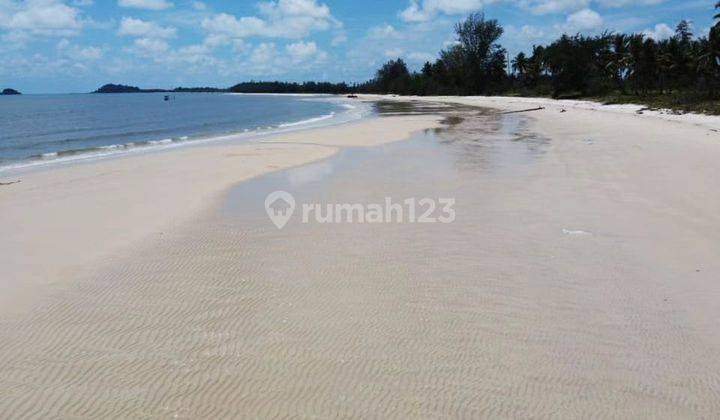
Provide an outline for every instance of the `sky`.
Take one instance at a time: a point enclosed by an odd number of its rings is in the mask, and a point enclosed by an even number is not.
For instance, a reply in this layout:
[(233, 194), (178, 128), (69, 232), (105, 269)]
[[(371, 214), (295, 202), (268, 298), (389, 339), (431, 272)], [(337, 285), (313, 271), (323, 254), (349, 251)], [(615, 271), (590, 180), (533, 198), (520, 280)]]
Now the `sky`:
[(179, 86), (203, 86), (226, 87), (245, 80), (316, 80), (357, 82), (369, 79), (383, 62), (401, 56), (414, 70), (455, 42), (453, 24), (473, 12), (484, 12), (487, 18), (497, 19), (506, 30), (500, 42), (512, 55), (531, 50), (533, 44), (544, 44), (564, 33), (596, 34), (604, 31), (640, 32), (657, 39), (667, 38), (681, 19), (691, 20), (696, 36), (706, 35), (712, 22), (714, 0), (260, 0), (0, 0), (0, 88), (12, 87), (26, 93), (89, 92), (106, 83), (118, 83), (150, 88), (171, 88)]

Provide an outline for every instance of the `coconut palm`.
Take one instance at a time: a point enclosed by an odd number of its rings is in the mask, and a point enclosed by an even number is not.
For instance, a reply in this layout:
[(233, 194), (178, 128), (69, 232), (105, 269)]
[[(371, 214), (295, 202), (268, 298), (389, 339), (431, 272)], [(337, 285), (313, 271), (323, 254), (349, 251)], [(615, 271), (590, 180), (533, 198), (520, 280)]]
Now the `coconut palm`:
[(618, 88), (623, 94), (626, 92), (625, 81), (626, 74), (630, 66), (631, 60), (629, 49), (629, 37), (624, 34), (614, 34), (611, 39), (611, 44), (612, 50), (609, 63), (608, 63), (606, 68), (610, 73)]
[(520, 83), (524, 85), (526, 80), (527, 73), (529, 65), (529, 60), (523, 52), (520, 52), (512, 61), (511, 63), (513, 74), (516, 74)]

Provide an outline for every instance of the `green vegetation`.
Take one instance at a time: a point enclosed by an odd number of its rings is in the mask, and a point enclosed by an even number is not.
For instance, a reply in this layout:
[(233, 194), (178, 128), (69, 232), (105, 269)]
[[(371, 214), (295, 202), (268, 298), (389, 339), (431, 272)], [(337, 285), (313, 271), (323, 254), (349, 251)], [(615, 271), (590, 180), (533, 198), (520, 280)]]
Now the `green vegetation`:
[(251, 81), (238, 84), (228, 89), (230, 92), (241, 93), (309, 93), (336, 94), (347, 93), (352, 89), (345, 83), (311, 82), (305, 82), (301, 84), (288, 82), (281, 82), (277, 81), (271, 82), (259, 82)]
[(92, 93), (102, 93), (106, 94), (117, 93), (151, 93), (166, 92), (164, 93), (173, 92), (227, 92), (227, 89), (223, 89), (207, 87), (201, 87), (189, 88), (179, 87), (171, 90), (157, 89), (142, 89), (135, 86), (130, 86), (118, 84), (106, 84), (101, 87)]
[(168, 93), (182, 92), (197, 93), (226, 93), (230, 92), (237, 93), (306, 93), (339, 94), (347, 93), (357, 90), (356, 86), (350, 87), (344, 83), (310, 82), (299, 83), (272, 81), (274, 82), (252, 81), (248, 82), (243, 82), (229, 88), (197, 87), (178, 87), (172, 90), (158, 89), (142, 89), (134, 86), (130, 86), (114, 84), (106, 84), (92, 93), (155, 93), (159, 92)]
[[(610, 103), (640, 103), (652, 108), (668, 108), (676, 110), (720, 114), (720, 106), (717, 101), (720, 90), (720, 21), (712, 28), (708, 37), (694, 38), (688, 21), (682, 21), (677, 25), (676, 34), (667, 40), (656, 41), (641, 34), (604, 33), (598, 36), (564, 35), (547, 46), (534, 46), (531, 56), (521, 52), (507, 64), (505, 50), (496, 43), (504, 31), (496, 20), (486, 20), (483, 14), (474, 14), (456, 26), (457, 44), (450, 49), (441, 51), (440, 56), (434, 63), (427, 62), (420, 72), (410, 73), (402, 60), (392, 60), (379, 69), (374, 80), (362, 86), (367, 92), (422, 95), (488, 95), (497, 94), (562, 98), (588, 98)], [(512, 71), (508, 75), (504, 70), (509, 63)], [(715, 7), (720, 9), (720, 1)], [(720, 14), (714, 18), (720, 20)]]
[(663, 109), (673, 110), (679, 113), (689, 112), (713, 115), (720, 115), (720, 101), (716, 98), (700, 92), (698, 93), (690, 91), (680, 91), (669, 93), (651, 93), (635, 96), (637, 95), (616, 93), (587, 98), (605, 104), (638, 104), (643, 105), (652, 110)]
[(361, 86), (360, 91), (366, 92), (423, 95), (481, 95), (505, 92), (509, 86), (509, 80), (506, 70), (506, 50), (496, 43), (503, 33), (503, 29), (496, 20), (486, 20), (482, 14), (472, 14), (463, 22), (456, 25), (455, 30), (458, 37), (458, 43), (449, 49), (441, 51), (439, 59), (434, 63), (426, 63), (420, 73), (410, 73), (405, 62), (401, 59), (388, 62), (378, 71), (375, 79)]

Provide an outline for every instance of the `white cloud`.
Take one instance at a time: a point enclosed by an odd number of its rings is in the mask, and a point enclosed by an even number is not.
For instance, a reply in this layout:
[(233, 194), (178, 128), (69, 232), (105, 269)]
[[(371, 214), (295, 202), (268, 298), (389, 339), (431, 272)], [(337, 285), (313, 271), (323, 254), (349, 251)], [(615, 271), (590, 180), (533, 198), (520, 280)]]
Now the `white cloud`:
[(103, 52), (101, 48), (92, 46), (82, 47), (83, 46), (73, 45), (68, 39), (63, 39), (57, 43), (57, 49), (60, 55), (69, 59), (77, 61), (95, 61), (103, 57)]
[(27, 33), (20, 31), (11, 31), (4, 34), (0, 35), (0, 53), (11, 51), (19, 50), (23, 49), (28, 41), (30, 41), (30, 37)]
[(79, 47), (74, 53), (75, 57), (81, 60), (91, 60), (89, 61), (101, 59), (103, 55), (103, 52), (101, 48), (97, 47), (90, 46), (88, 47)]
[(482, 9), (484, 6), (498, 2), (500, 0), (421, 0), (410, 0), (408, 7), (400, 12), (401, 19), (407, 22), (424, 22), (432, 19), (440, 13), (451, 15), (464, 14)]
[(258, 7), (264, 15), (275, 17), (286, 17), (290, 16), (307, 17), (319, 19), (327, 19), (331, 18), (329, 7), (324, 4), (319, 4), (314, 0), (279, 0), (275, 1), (271, 1), (258, 3)]
[(561, 13), (569, 11), (575, 11), (587, 8), (590, 4), (590, 0), (524, 0), (519, 4), (524, 8), (529, 9), (532, 13), (541, 15), (546, 14)]
[(135, 54), (144, 57), (153, 57), (167, 52), (170, 48), (169, 44), (165, 41), (161, 39), (145, 38), (139, 38), (135, 40), (135, 41), (130, 51)]
[(207, 5), (204, 3), (200, 1), (195, 1), (192, 3), (192, 7), (196, 10), (200, 11), (204, 11), (207, 10)]
[(662, 3), (666, 0), (596, 0), (601, 6), (606, 7), (614, 7), (616, 8), (628, 6), (647, 5), (657, 5)]
[(243, 60), (239, 65), (242, 71), (252, 75), (264, 75), (262, 76), (285, 74), (291, 71), (306, 70), (314, 68), (327, 60), (327, 54), (317, 46), (315, 42), (309, 42), (300, 41), (288, 44), (281, 50), (274, 42), (264, 42), (259, 44), (250, 52), (249, 59)]
[(79, 16), (79, 10), (69, 6), (58, 0), (29, 0), (23, 3), (7, 2), (0, 4), (0, 28), (42, 36), (66, 36), (78, 34), (83, 26)]
[(425, 9), (419, 4), (417, 0), (412, 0), (410, 4), (407, 8), (400, 12), (400, 16), (403, 21), (408, 22), (423, 22), (429, 20), (434, 17), (434, 13), (432, 13)]
[(172, 61), (184, 63), (200, 64), (204, 63), (206, 64), (215, 60), (212, 54), (212, 48), (204, 44), (196, 44), (180, 48), (170, 57)]
[(206, 18), (202, 21), (201, 25), (204, 30), (211, 34), (218, 35), (223, 35), (232, 38), (242, 38), (255, 35), (260, 35), (268, 31), (266, 23), (262, 20), (256, 17), (241, 17), (239, 19), (232, 15), (224, 13), (220, 13), (210, 18)]
[(373, 27), (368, 30), (368, 38), (373, 39), (381, 39), (396, 38), (401, 37), (399, 33), (393, 26), (388, 24), (384, 24), (384, 25)]
[(163, 10), (174, 7), (174, 4), (165, 0), (118, 0), (118, 6), (126, 8), (132, 8), (150, 10)]
[(644, 35), (657, 41), (663, 40), (674, 36), (675, 32), (671, 27), (664, 23), (660, 23), (655, 25), (653, 29), (648, 29), (642, 32)]
[(331, 45), (333, 46), (337, 46), (346, 43), (348, 40), (347, 34), (342, 30), (339, 30), (333, 37), (331, 41)]
[(518, 36), (525, 40), (535, 40), (543, 38), (546, 36), (544, 29), (542, 28), (529, 25), (524, 25), (520, 28)]
[(406, 55), (409, 62), (418, 63), (433, 62), (437, 58), (434, 54), (423, 52), (413, 52)]
[(589, 8), (593, 1), (603, 7), (610, 8), (624, 7), (631, 5), (656, 5), (662, 3), (666, 0), (409, 0), (408, 6), (398, 14), (404, 22), (427, 22), (441, 14), (450, 15), (460, 15), (482, 10), (486, 6), (494, 4), (508, 4), (512, 6), (517, 6), (538, 15), (565, 13), (570, 13)]
[(121, 22), (118, 32), (119, 35), (126, 36), (168, 39), (176, 36), (176, 29), (172, 27), (163, 27), (153, 22), (145, 21), (128, 17), (124, 17)]
[(383, 53), (385, 57), (394, 59), (399, 57), (403, 55), (404, 51), (400, 48), (392, 48), (384, 51)]
[(565, 27), (567, 32), (588, 31), (600, 29), (603, 24), (603, 19), (598, 13), (590, 9), (583, 9), (568, 16), (566, 20), (566, 25)]
[(276, 45), (273, 43), (261, 43), (254, 49), (250, 57), (250, 61), (254, 64), (260, 66), (270, 65), (275, 59), (278, 55)]
[(302, 41), (290, 44), (286, 46), (286, 51), (290, 58), (293, 64), (301, 64), (316, 61), (323, 61), (326, 57), (326, 53), (318, 48), (315, 42), (305, 42)]
[(316, 31), (325, 31), (332, 27), (341, 28), (342, 24), (332, 16), (329, 7), (314, 0), (278, 0), (258, 4), (261, 17), (251, 16), (238, 17), (224, 12), (202, 20), (202, 28), (209, 33), (220, 34), (233, 38), (242, 38), (254, 36), (284, 38), (303, 38)]
[(553, 37), (557, 36), (563, 29), (558, 30), (551, 27), (549, 28), (531, 25), (524, 25), (518, 28), (512, 25), (507, 26), (501, 42), (507, 48), (511, 51), (518, 51), (529, 45), (538, 44), (545, 44)]

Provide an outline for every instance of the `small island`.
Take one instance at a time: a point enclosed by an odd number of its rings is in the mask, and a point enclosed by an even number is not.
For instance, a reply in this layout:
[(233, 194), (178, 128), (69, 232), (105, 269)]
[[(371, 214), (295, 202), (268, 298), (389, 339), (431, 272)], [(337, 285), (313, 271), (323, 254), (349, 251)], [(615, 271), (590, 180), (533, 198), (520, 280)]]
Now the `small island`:
[(93, 93), (137, 93), (158, 92), (162, 92), (162, 90), (156, 89), (151, 89), (147, 90), (145, 89), (141, 89), (135, 86), (130, 86), (118, 84), (106, 84), (99, 88)]
[(21, 95), (21, 93), (15, 89), (7, 88), (0, 92), (0, 95)]
[(209, 87), (198, 87), (192, 88), (178, 87), (172, 90), (162, 89), (143, 89), (138, 87), (119, 84), (106, 84), (92, 93), (112, 94), (113, 93), (154, 93), (163, 92), (167, 93), (178, 92), (210, 93), (225, 92), (228, 90)]
[(358, 85), (349, 85), (343, 82), (337, 83), (308, 81), (300, 83), (294, 82), (266, 81), (251, 81), (239, 83), (229, 88), (203, 87), (177, 87), (173, 89), (145, 89), (133, 86), (118, 84), (106, 84), (91, 93), (100, 94), (129, 93), (240, 93), (284, 93), (297, 94), (301, 93), (324, 94), (345, 94), (359, 92), (371, 92), (368, 89), (369, 83)]

